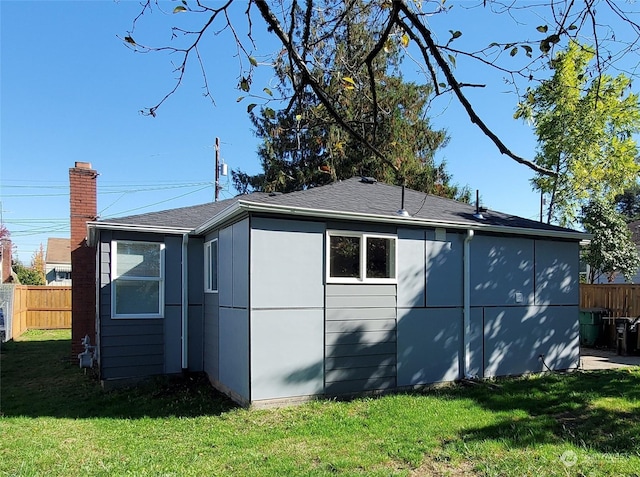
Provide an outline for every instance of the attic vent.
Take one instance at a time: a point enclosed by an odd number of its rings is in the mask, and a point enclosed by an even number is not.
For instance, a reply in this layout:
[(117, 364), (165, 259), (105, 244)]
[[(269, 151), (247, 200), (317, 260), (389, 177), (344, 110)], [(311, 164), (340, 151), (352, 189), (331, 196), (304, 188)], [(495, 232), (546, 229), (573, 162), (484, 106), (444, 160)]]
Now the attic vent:
[(376, 179), (372, 177), (362, 176), (361, 178), (361, 182), (368, 184), (373, 184), (377, 182), (377, 180)]

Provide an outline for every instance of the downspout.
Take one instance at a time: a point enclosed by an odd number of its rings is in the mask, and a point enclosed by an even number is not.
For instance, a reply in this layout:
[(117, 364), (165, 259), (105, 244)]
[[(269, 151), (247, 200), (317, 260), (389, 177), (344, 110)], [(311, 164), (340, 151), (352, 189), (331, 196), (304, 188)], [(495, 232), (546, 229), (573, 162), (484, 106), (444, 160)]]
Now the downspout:
[(182, 235), (182, 260), (181, 275), (182, 289), (181, 312), (181, 320), (182, 330), (181, 334), (182, 348), (181, 357), (182, 369), (185, 370), (188, 368), (188, 299), (189, 296), (188, 291), (188, 232)]
[(464, 240), (463, 259), (463, 366), (461, 378), (470, 378), (470, 356), (471, 352), (470, 348), (471, 320), (471, 315), (470, 294), (471, 290), (470, 281), (470, 243), (474, 236), (474, 230), (468, 229)]

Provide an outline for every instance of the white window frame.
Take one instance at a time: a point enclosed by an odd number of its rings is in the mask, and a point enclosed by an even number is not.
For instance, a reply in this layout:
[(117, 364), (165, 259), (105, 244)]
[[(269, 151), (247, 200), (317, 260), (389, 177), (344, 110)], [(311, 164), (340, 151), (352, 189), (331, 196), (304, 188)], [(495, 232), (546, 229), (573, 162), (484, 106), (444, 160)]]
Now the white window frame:
[[(164, 307), (165, 299), (164, 295), (165, 269), (165, 244), (160, 242), (156, 242), (132, 240), (111, 240), (111, 283), (114, 284), (117, 280), (126, 281), (159, 281), (158, 313), (137, 313), (117, 314), (115, 285), (112, 285), (111, 294), (111, 315), (112, 319), (153, 319), (164, 318)], [(160, 250), (160, 270), (159, 277), (137, 277), (133, 276), (121, 277), (117, 274), (117, 251), (118, 243), (122, 244), (126, 243), (145, 244), (159, 246)]]
[[(398, 273), (398, 244), (397, 235), (389, 234), (382, 234), (336, 230), (329, 230), (326, 234), (326, 274), (326, 282), (339, 284), (396, 284)], [(360, 278), (352, 277), (331, 277), (331, 236), (350, 237), (356, 237), (360, 238)], [(374, 278), (366, 276), (367, 253), (366, 240), (369, 238), (376, 238), (389, 239), (393, 241), (394, 252), (393, 261), (393, 277), (389, 278)]]
[[(218, 293), (219, 285), (219, 251), (218, 237), (205, 243), (204, 254), (204, 289), (205, 293)], [(213, 243), (215, 243), (215, 261), (216, 287), (213, 289), (211, 277), (211, 251)]]

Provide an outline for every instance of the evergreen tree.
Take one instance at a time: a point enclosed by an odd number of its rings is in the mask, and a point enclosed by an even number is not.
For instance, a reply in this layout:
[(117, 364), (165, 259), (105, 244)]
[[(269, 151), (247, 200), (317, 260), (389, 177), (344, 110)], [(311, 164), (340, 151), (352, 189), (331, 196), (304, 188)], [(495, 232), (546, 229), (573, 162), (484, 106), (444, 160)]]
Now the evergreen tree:
[(427, 115), (428, 98), (432, 91), (432, 86), (405, 82), (399, 72), (399, 45), (392, 41), (385, 45), (384, 52), (371, 60), (378, 92), (375, 99), (368, 94), (369, 85), (363, 84), (370, 69), (367, 63), (367, 55), (375, 41), (366, 30), (367, 20), (371, 12), (371, 3), (360, 1), (344, 6), (341, 14), (350, 17), (330, 38), (323, 37), (309, 40), (317, 49), (311, 54), (317, 59), (316, 68), (312, 73), (324, 86), (350, 127), (355, 130), (381, 153), (376, 155), (337, 123), (318, 96), (307, 90), (296, 91), (296, 81), (287, 62), (281, 61), (276, 66), (280, 95), (293, 98), (287, 107), (277, 112), (269, 107), (262, 107), (257, 115), (252, 104), (249, 108), (256, 135), (264, 141), (258, 149), (262, 172), (252, 176), (240, 171), (233, 171), (234, 186), (242, 193), (255, 190), (286, 192), (308, 188), (359, 175), (372, 176), (381, 181), (406, 185), (411, 188), (448, 197), (468, 197), (468, 192), (452, 185), (444, 163), (436, 164), (434, 158), (436, 151), (448, 143), (445, 131), (431, 129)]

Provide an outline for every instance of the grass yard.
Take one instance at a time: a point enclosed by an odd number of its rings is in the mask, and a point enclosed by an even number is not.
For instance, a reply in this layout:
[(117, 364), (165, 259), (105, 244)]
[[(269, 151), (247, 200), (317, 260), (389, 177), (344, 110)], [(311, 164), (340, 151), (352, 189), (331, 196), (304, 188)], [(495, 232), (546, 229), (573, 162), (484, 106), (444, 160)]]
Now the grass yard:
[(0, 363), (0, 476), (93, 476), (97, 475), (210, 476), (362, 475), (373, 476), (402, 475), (527, 476), (640, 476), (640, 369), (549, 375), (496, 381), (467, 387), (455, 386), (427, 392), (358, 399), (350, 402), (320, 401), (295, 407), (269, 410), (244, 410), (214, 391), (201, 376), (177, 379), (161, 379), (130, 390), (102, 391), (94, 376), (84, 374), (70, 358), (70, 333), (66, 331), (30, 331), (19, 340), (2, 345)]

